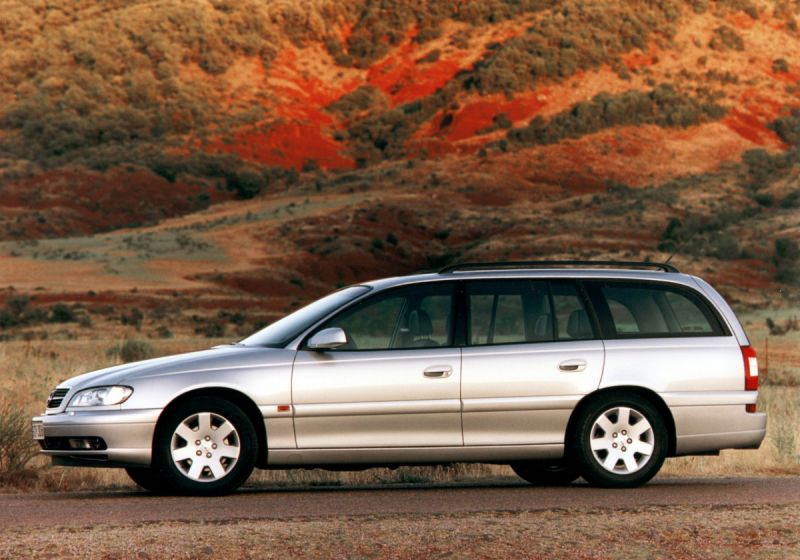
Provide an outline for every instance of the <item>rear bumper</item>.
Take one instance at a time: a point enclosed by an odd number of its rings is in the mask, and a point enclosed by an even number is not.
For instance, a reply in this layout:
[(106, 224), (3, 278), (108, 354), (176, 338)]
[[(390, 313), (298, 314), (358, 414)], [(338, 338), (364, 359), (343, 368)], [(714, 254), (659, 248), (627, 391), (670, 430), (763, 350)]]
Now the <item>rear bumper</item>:
[(718, 406), (687, 406), (671, 408), (676, 430), (676, 455), (689, 455), (725, 449), (757, 449), (765, 437), (767, 425), (767, 413), (748, 413), (742, 404)]
[[(33, 418), (33, 424), (40, 423), (45, 440), (37, 440), (42, 447), (41, 453), (52, 458), (54, 465), (73, 465), (103, 467), (147, 466), (151, 464), (153, 436), (160, 409), (143, 410), (85, 411), (44, 415)], [(103, 445), (96, 449), (87, 450), (72, 447), (71, 439), (77, 440), (86, 438), (99, 438)]]

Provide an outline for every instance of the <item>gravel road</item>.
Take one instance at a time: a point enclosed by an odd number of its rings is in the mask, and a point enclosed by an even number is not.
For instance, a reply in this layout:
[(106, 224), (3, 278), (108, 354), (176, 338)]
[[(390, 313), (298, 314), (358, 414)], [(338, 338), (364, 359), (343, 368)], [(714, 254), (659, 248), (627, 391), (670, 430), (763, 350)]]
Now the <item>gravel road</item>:
[(229, 496), (213, 498), (160, 497), (138, 492), (68, 493), (0, 495), (0, 527), (8, 529), (75, 527), (181, 521), (202, 522), (221, 522), (299, 518), (316, 519), (345, 516), (404, 515), (446, 515), (485, 512), (524, 512), (548, 510), (601, 508), (615, 510), (656, 506), (717, 506), (800, 505), (800, 477), (775, 477), (770, 478), (658, 479), (641, 488), (632, 490), (610, 490), (591, 488), (581, 483), (563, 488), (541, 488), (508, 481), (481, 484), (411, 485), (339, 488), (267, 489), (245, 489)]

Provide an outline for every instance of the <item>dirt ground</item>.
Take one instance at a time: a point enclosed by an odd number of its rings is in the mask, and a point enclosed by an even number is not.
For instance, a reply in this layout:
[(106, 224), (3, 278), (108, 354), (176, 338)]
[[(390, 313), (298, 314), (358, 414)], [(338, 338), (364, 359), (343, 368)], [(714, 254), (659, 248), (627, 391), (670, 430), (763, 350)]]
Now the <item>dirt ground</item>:
[(402, 515), (335, 517), (318, 519), (294, 518), (283, 520), (243, 520), (231, 522), (167, 522), (42, 529), (35, 531), (15, 529), (4, 531), (0, 543), (0, 558), (229, 558), (565, 558), (647, 558), (708, 559), (740, 557), (753, 558), (800, 558), (800, 508), (796, 505), (763, 506), (677, 506), (609, 509), (599, 503), (597, 508), (515, 512), (493, 512), (444, 515)]

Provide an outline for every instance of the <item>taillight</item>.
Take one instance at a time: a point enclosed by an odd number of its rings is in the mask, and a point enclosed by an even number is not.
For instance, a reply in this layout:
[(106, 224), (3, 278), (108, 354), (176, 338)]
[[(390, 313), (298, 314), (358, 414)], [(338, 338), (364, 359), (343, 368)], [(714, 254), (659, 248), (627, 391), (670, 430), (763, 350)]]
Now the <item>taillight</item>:
[[(750, 346), (742, 346), (741, 349), (744, 362), (745, 382), (745, 391), (757, 391), (759, 378), (757, 355), (755, 350)], [(756, 403), (746, 405), (746, 411), (752, 413), (756, 412)]]

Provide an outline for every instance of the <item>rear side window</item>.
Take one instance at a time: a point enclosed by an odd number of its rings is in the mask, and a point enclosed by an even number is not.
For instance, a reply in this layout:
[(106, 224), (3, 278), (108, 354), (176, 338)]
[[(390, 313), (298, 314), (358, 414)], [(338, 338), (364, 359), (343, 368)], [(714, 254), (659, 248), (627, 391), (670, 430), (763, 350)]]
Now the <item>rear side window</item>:
[(467, 283), (468, 343), (473, 346), (591, 339), (595, 338), (593, 326), (576, 285), (568, 281), (522, 280), (493, 280), (489, 281), (475, 281)]
[(554, 281), (550, 283), (555, 315), (556, 336), (558, 340), (582, 340), (594, 338), (593, 328), (587, 311), (575, 284), (569, 281)]
[(508, 281), (477, 281), (467, 283), (468, 339), (470, 346), (553, 341), (553, 318), (547, 285), (544, 281), (510, 280)]
[(606, 305), (610, 318), (612, 334), (622, 338), (668, 337), (673, 336), (720, 336), (726, 334), (719, 320), (706, 303), (696, 294), (688, 290), (666, 285), (628, 282), (609, 282), (595, 285), (595, 298), (600, 297), (601, 303)]

